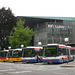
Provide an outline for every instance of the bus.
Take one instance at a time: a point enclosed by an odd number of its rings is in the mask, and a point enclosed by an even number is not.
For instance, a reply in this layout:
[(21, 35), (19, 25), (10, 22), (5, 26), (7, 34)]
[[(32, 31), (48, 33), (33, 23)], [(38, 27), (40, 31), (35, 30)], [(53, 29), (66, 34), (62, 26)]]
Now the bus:
[(10, 49), (9, 52), (9, 62), (21, 62), (22, 60), (22, 49)]
[(8, 61), (9, 59), (8, 58), (8, 54), (9, 50), (0, 50), (0, 61)]
[(68, 46), (60, 44), (46, 44), (48, 45), (43, 45), (43, 55), (42, 62), (47, 63), (60, 63), (67, 62), (73, 60), (74, 60), (75, 56), (75, 48), (73, 48), (70, 46)]
[(44, 48), (40, 47), (30, 46), (32, 47), (27, 47), (23, 49), (22, 54), (22, 62), (41, 62), (42, 58), (42, 49)]

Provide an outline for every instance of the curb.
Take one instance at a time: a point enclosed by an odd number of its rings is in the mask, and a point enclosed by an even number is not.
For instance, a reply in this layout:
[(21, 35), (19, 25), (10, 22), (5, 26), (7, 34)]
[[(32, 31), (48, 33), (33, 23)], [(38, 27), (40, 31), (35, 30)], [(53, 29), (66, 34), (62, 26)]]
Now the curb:
[(62, 67), (75, 67), (74, 65), (65, 65), (63, 66), (59, 66)]

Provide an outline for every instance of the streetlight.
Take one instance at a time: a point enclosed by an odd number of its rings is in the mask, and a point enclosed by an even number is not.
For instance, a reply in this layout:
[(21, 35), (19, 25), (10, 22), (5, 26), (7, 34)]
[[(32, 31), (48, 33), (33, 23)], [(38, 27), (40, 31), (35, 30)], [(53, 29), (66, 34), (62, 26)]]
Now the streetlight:
[(10, 49), (11, 49), (11, 46), (7, 47)]
[(38, 45), (41, 46), (43, 44), (40, 42), (38, 42)]
[(68, 42), (69, 38), (64, 38), (64, 41), (67, 42)]
[(69, 38), (64, 38), (64, 41), (67, 42), (69, 41)]
[(25, 46), (22, 44), (21, 47), (22, 48)]

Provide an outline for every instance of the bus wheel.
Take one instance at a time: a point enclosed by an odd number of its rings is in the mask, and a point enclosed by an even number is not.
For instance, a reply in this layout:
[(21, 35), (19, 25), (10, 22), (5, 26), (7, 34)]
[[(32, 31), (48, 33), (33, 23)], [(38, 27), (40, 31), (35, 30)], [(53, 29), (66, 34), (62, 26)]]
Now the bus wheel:
[(50, 64), (50, 62), (46, 63), (49, 64)]

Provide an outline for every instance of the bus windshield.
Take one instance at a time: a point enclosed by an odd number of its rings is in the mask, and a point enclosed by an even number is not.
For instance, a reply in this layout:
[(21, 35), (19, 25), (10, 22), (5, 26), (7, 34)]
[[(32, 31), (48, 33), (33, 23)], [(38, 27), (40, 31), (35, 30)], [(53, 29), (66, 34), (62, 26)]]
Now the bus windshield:
[(34, 51), (33, 49), (24, 49), (23, 52), (23, 57), (31, 57), (35, 56)]
[(45, 48), (44, 46), (45, 56), (48, 57), (57, 56), (57, 46), (46, 46)]
[(22, 55), (22, 51), (21, 51), (15, 50), (17, 51), (10, 51), (9, 56), (10, 57), (21, 57)]
[(19, 51), (13, 51), (12, 56), (15, 57), (21, 57), (23, 55), (21, 53), (23, 52)]
[(0, 59), (2, 57), (6, 57), (7, 52), (0, 52)]
[(43, 50), (40, 48), (34, 47), (36, 48), (29, 48), (23, 49), (23, 54), (22, 52), (23, 55), (21, 56), (26, 57), (35, 57), (37, 55), (42, 56), (43, 54)]

